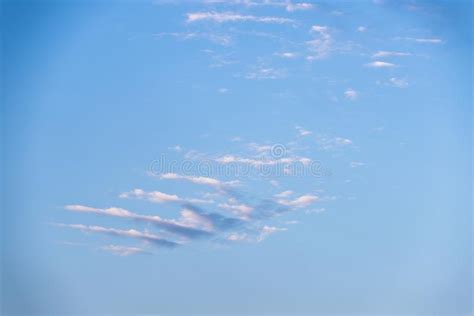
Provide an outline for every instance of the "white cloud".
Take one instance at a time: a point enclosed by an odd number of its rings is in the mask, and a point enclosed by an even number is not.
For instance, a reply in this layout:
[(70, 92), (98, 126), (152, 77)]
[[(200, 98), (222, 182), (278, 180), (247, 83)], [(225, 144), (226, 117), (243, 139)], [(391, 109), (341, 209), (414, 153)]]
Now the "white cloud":
[(359, 26), (357, 29), (358, 32), (363, 32), (367, 31), (367, 28), (364, 26)]
[(134, 190), (127, 192), (122, 193), (118, 196), (121, 198), (126, 198), (124, 199), (131, 198), (144, 199), (154, 203), (177, 202), (203, 203), (210, 203), (214, 202), (211, 200), (195, 199), (196, 198), (187, 199), (181, 198), (176, 195), (172, 195), (158, 191), (147, 192), (141, 189), (134, 189)]
[(99, 248), (102, 250), (121, 256), (128, 256), (136, 254), (145, 253), (149, 253), (149, 252), (141, 248), (135, 247), (130, 247), (115, 245), (109, 245)]
[(160, 179), (177, 180), (183, 180), (202, 185), (208, 185), (214, 187), (233, 186), (238, 185), (239, 181), (234, 181), (224, 182), (214, 178), (198, 176), (193, 176), (181, 175), (174, 173), (166, 173), (159, 175)]
[(122, 208), (112, 207), (103, 209), (77, 205), (68, 205), (64, 208), (71, 211), (79, 212), (90, 213), (115, 217), (119, 217), (142, 221), (155, 224), (171, 232), (187, 237), (194, 234), (199, 234), (199, 232), (190, 229), (200, 229), (207, 232), (209, 228), (208, 222), (200, 222), (200, 226), (190, 226), (189, 215), (190, 210), (183, 210), (182, 214), (182, 219), (178, 220), (173, 220), (164, 219), (157, 215), (143, 215), (137, 214)]
[(395, 64), (387, 62), (379, 61), (376, 61), (366, 64), (368, 67), (377, 68), (390, 68), (395, 66)]
[(292, 200), (282, 199), (284, 198), (278, 199), (277, 200), (278, 203), (287, 206), (297, 208), (301, 208), (306, 207), (314, 203), (320, 199), (316, 196), (312, 195), (304, 195)]
[(172, 147), (167, 148), (169, 149), (176, 152), (180, 152), (184, 149), (179, 145), (176, 145)]
[(404, 37), (398, 37), (395, 39), (400, 39), (410, 41), (419, 43), (432, 44), (442, 44), (444, 43), (442, 39), (438, 38), (422, 38)]
[(402, 57), (411, 56), (411, 53), (394, 51), (378, 51), (372, 55), (372, 58), (376, 58), (393, 57)]
[(286, 77), (286, 72), (285, 70), (272, 68), (273, 67), (257, 66), (259, 67), (255, 67), (244, 76), (244, 78), (251, 80), (256, 80), (275, 79), (280, 79)]
[(350, 167), (352, 168), (356, 168), (360, 167), (365, 166), (365, 163), (361, 162), (353, 161), (354, 162), (350, 162)]
[(291, 2), (286, 6), (286, 10), (289, 12), (292, 12), (302, 10), (309, 10), (314, 8), (314, 5), (310, 3), (291, 3)]
[(270, 180), (269, 183), (274, 187), (278, 187), (279, 186), (279, 182), (276, 180)]
[(393, 77), (389, 79), (389, 84), (394, 87), (400, 88), (404, 88), (408, 86), (409, 85), (407, 81), (406, 80)]
[(227, 93), (228, 91), (228, 89), (226, 88), (219, 88), (218, 91), (220, 93)]
[(279, 53), (276, 53), (276, 55), (282, 58), (289, 59), (293, 59), (299, 56), (298, 55), (298, 54), (294, 52), (283, 52)]
[(99, 233), (132, 238), (154, 243), (159, 246), (171, 248), (180, 245), (180, 243), (174, 241), (170, 241), (165, 239), (160, 236), (150, 233), (146, 232), (142, 232), (134, 229), (125, 230), (113, 228), (109, 228), (100, 226), (87, 225), (79, 224), (63, 224), (55, 224), (55, 226), (76, 229), (84, 232)]
[(257, 239), (258, 242), (260, 242), (267, 238), (268, 236), (277, 232), (287, 231), (287, 228), (280, 228), (272, 226), (268, 226), (266, 225), (261, 229), (260, 234)]
[(300, 136), (307, 136), (312, 134), (312, 132), (303, 128), (304, 127), (299, 126), (295, 126), (295, 128), (299, 133)]
[(293, 193), (293, 191), (289, 190), (285, 191), (284, 191), (274, 195), (275, 197), (280, 198), (286, 198), (292, 195)]
[(348, 99), (352, 101), (356, 100), (358, 97), (358, 92), (353, 89), (350, 88), (348, 89), (344, 92), (344, 96)]
[(317, 33), (318, 37), (312, 40), (306, 42), (310, 51), (311, 55), (307, 56), (307, 60), (311, 61), (314, 60), (321, 59), (328, 56), (332, 49), (332, 45), (333, 41), (331, 36), (329, 32), (329, 28), (326, 26), (317, 25), (313, 25), (310, 30), (311, 33)]
[(249, 236), (245, 233), (232, 233), (228, 235), (226, 239), (230, 241), (236, 242), (243, 241), (249, 241)]
[(221, 208), (225, 210), (230, 211), (235, 214), (241, 218), (246, 219), (248, 219), (254, 209), (253, 207), (244, 204), (238, 203), (234, 198), (233, 200), (232, 198), (228, 200), (228, 203), (222, 203), (218, 205)]
[(247, 164), (256, 168), (263, 166), (275, 166), (280, 164), (285, 165), (299, 163), (306, 165), (311, 163), (311, 159), (304, 157), (289, 157), (274, 159), (267, 158), (263, 157), (259, 159), (253, 158), (245, 158), (237, 156), (231, 155), (226, 155), (215, 159), (215, 161), (222, 164), (229, 164), (234, 163)]
[(288, 18), (265, 16), (241, 15), (241, 14), (230, 12), (196, 12), (192, 13), (187, 13), (187, 22), (206, 21), (212, 21), (217, 23), (232, 22), (247, 22), (247, 21), (263, 23), (274, 23), (278, 24), (293, 23), (294, 21)]
[(318, 144), (320, 149), (327, 150), (332, 150), (344, 148), (353, 145), (353, 142), (349, 139), (341, 137), (329, 137), (322, 135), (318, 135), (316, 139), (316, 141)]
[(229, 35), (223, 34), (219, 34), (203, 32), (162, 32), (154, 34), (156, 37), (160, 37), (169, 36), (174, 37), (180, 40), (189, 40), (204, 39), (220, 45), (227, 46), (231, 45), (233, 41)]
[(310, 209), (305, 211), (305, 214), (310, 214), (317, 213), (315, 214), (321, 213), (326, 211), (326, 209), (324, 208), (317, 208), (315, 209)]

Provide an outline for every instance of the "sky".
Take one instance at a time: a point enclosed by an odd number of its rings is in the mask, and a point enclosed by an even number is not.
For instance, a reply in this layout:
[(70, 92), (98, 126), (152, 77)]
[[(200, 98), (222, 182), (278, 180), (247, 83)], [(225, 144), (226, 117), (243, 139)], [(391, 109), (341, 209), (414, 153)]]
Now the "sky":
[(4, 315), (472, 315), (472, 2), (466, 1), (367, 0), (363, 1), (229, 0), (177, 1), (9, 1), (2, 1), (2, 116), (1, 308)]

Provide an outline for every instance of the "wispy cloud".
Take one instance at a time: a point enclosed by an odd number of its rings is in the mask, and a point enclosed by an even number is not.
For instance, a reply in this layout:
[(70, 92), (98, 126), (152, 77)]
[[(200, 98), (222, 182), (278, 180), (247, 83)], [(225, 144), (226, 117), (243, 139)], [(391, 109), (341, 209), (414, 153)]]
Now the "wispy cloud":
[(372, 58), (376, 58), (393, 57), (402, 57), (411, 56), (411, 53), (394, 51), (378, 51), (372, 55)]
[(317, 196), (309, 194), (306, 195), (303, 195), (298, 197), (294, 199), (289, 199), (281, 198), (277, 199), (277, 203), (281, 204), (282, 205), (294, 208), (300, 208), (307, 207), (320, 199)]
[(66, 224), (61, 223), (53, 225), (60, 227), (70, 228), (78, 230), (85, 232), (106, 234), (109, 235), (137, 239), (148, 242), (160, 247), (171, 248), (178, 247), (180, 243), (173, 241), (168, 240), (161, 237), (155, 234), (150, 233), (146, 232), (142, 232), (134, 229), (125, 230), (113, 228), (109, 228), (100, 226), (91, 226), (80, 224)]
[(309, 3), (301, 2), (303, 3), (295, 3), (289, 2), (286, 6), (286, 10), (289, 12), (299, 11), (310, 10), (314, 8), (315, 7), (313, 4)]
[(358, 168), (366, 165), (364, 164), (366, 163), (356, 161), (353, 161), (350, 163), (350, 167), (353, 168)]
[(128, 199), (134, 198), (139, 199), (144, 199), (156, 203), (176, 202), (187, 203), (212, 203), (212, 200), (199, 199), (193, 198), (187, 199), (189, 198), (181, 198), (176, 195), (169, 194), (158, 191), (154, 191), (148, 192), (141, 189), (135, 189), (128, 192), (121, 193), (118, 197)]
[(144, 249), (136, 247), (129, 247), (117, 245), (108, 245), (100, 248), (102, 250), (120, 256), (128, 256), (138, 254), (149, 254), (149, 252)]
[(187, 14), (187, 22), (190, 23), (200, 21), (211, 21), (216, 23), (235, 22), (250, 22), (267, 23), (282, 24), (293, 23), (295, 22), (291, 19), (281, 17), (265, 16), (243, 15), (238, 13), (228, 12), (217, 12), (211, 11), (209, 12), (195, 12)]
[(262, 241), (272, 234), (279, 232), (287, 231), (287, 228), (282, 228), (271, 226), (269, 226), (265, 225), (261, 230), (260, 235), (259, 235), (257, 240), (260, 242)]
[(401, 88), (409, 87), (407, 86), (409, 85), (407, 81), (403, 79), (393, 77), (389, 79), (389, 84), (394, 87)]
[(67, 205), (65, 209), (76, 212), (91, 213), (108, 216), (125, 218), (142, 221), (153, 224), (169, 232), (188, 238), (197, 238), (211, 235), (210, 234), (208, 222), (195, 222), (196, 226), (189, 226), (186, 221), (181, 221), (164, 219), (157, 215), (140, 215), (125, 209), (114, 207), (102, 209), (79, 205)]
[(333, 40), (330, 34), (328, 26), (314, 25), (310, 28), (310, 33), (317, 34), (318, 37), (312, 40), (305, 42), (308, 46), (310, 53), (309, 57), (308, 55), (306, 60), (315, 60), (324, 58), (328, 56), (332, 49)]
[(160, 37), (169, 36), (174, 37), (180, 40), (189, 40), (204, 39), (220, 45), (227, 46), (231, 45), (233, 41), (231, 36), (224, 34), (220, 34), (205, 32), (162, 32), (154, 34), (156, 37)]
[(375, 61), (373, 62), (367, 63), (366, 66), (373, 68), (388, 68), (395, 67), (395, 64), (387, 62), (379, 61)]
[(282, 58), (289, 59), (293, 59), (298, 57), (298, 54), (294, 52), (278, 52), (280, 53), (275, 53), (275, 55), (280, 57)]
[(256, 80), (277, 79), (281, 79), (286, 77), (286, 71), (282, 69), (277, 69), (272, 67), (268, 67), (260, 65), (260, 66), (255, 67), (246, 74), (245, 74), (244, 78), (251, 80)]
[(404, 37), (397, 37), (396, 39), (400, 40), (404, 40), (418, 43), (429, 44), (443, 44), (444, 42), (442, 39), (438, 38), (422, 38)]
[(353, 143), (351, 139), (340, 137), (331, 137), (323, 135), (319, 135), (315, 138), (319, 148), (323, 150), (334, 150), (343, 148), (348, 147), (353, 145)]
[(295, 126), (295, 128), (298, 132), (300, 136), (308, 136), (312, 134), (312, 132), (303, 128), (304, 127), (299, 126)]
[(236, 180), (232, 181), (224, 182), (214, 178), (198, 176), (194, 176), (182, 175), (174, 173), (165, 173), (160, 175), (159, 176), (160, 179), (175, 180), (182, 180), (191, 182), (197, 184), (202, 185), (206, 185), (217, 188), (220, 188), (228, 186), (235, 186), (239, 184), (239, 181)]
[(254, 209), (253, 207), (240, 203), (234, 198), (230, 198), (227, 203), (222, 203), (218, 205), (221, 208), (225, 210), (230, 211), (236, 215), (240, 218), (244, 219), (248, 219)]
[(358, 97), (358, 92), (353, 89), (349, 88), (344, 92), (344, 96), (348, 99), (352, 101), (355, 101)]

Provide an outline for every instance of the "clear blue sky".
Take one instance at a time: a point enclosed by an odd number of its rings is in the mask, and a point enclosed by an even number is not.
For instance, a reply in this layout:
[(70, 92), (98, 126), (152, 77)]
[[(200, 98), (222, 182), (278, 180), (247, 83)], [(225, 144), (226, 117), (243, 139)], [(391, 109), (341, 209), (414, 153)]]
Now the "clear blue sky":
[(7, 315), (472, 315), (472, 3), (459, 1), (244, 1), (24, 1), (2, 1), (2, 238), (2, 311)]

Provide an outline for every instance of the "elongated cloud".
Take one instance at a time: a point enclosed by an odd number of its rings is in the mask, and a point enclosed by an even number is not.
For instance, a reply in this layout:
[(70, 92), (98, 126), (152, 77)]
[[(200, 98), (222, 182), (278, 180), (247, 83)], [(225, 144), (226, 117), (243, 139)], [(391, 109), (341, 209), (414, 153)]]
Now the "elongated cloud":
[(54, 226), (76, 229), (84, 232), (99, 233), (116, 236), (132, 238), (141, 240), (149, 242), (159, 247), (172, 248), (179, 246), (181, 244), (176, 242), (165, 239), (157, 235), (151, 233), (138, 231), (134, 229), (124, 230), (113, 228), (108, 228), (100, 226), (89, 226), (81, 224), (65, 224), (59, 223)]
[(238, 185), (239, 183), (238, 181), (234, 181), (224, 182), (214, 178), (198, 176), (193, 176), (181, 175), (174, 173), (167, 173), (159, 175), (160, 179), (177, 180), (183, 180), (191, 182), (196, 184), (205, 185), (218, 188), (225, 187), (230, 187)]
[(314, 203), (320, 199), (316, 196), (312, 195), (304, 195), (292, 200), (281, 198), (277, 200), (278, 203), (289, 207), (300, 208), (306, 207)]
[(250, 22), (269, 23), (280, 24), (291, 23), (295, 22), (291, 19), (279, 17), (265, 16), (242, 15), (237, 13), (229, 12), (216, 12), (212, 11), (210, 12), (196, 12), (187, 14), (187, 21), (188, 23), (200, 21), (210, 21), (218, 23), (233, 22)]
[(136, 247), (130, 247), (115, 245), (108, 245), (100, 248), (101, 250), (106, 251), (119, 256), (128, 256), (138, 254), (149, 254), (149, 252), (144, 249)]
[[(212, 227), (209, 231), (210, 226), (208, 222), (203, 223), (196, 220), (194, 222), (186, 221), (180, 221), (164, 219), (157, 215), (142, 215), (134, 213), (125, 209), (113, 207), (104, 209), (96, 208), (80, 205), (67, 205), (65, 208), (70, 211), (88, 213), (93, 213), (107, 216), (127, 218), (129, 219), (142, 221), (150, 223), (170, 232), (187, 238), (197, 238), (211, 235)], [(185, 214), (187, 217), (189, 214)]]
[(388, 68), (395, 67), (395, 64), (387, 62), (379, 61), (373, 61), (375, 62), (367, 63), (366, 66), (373, 68)]
[(394, 51), (378, 51), (372, 55), (372, 58), (376, 58), (393, 57), (402, 57), (411, 56), (411, 53)]
[(142, 199), (155, 203), (177, 202), (184, 203), (212, 203), (212, 200), (196, 199), (193, 198), (189, 199), (181, 198), (176, 195), (172, 195), (158, 191), (147, 192), (141, 189), (135, 189), (128, 192), (121, 193), (119, 196), (120, 198), (131, 199), (131, 198)]
[(226, 155), (216, 159), (215, 161), (222, 164), (238, 163), (243, 164), (247, 164), (254, 167), (269, 166), (273, 166), (281, 164), (288, 164), (301, 163), (305, 165), (311, 163), (311, 159), (304, 157), (289, 157), (273, 159), (269, 158), (263, 158), (259, 159), (255, 158), (247, 158), (231, 155)]

